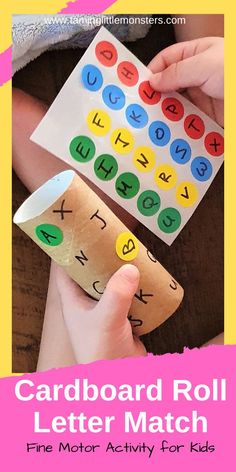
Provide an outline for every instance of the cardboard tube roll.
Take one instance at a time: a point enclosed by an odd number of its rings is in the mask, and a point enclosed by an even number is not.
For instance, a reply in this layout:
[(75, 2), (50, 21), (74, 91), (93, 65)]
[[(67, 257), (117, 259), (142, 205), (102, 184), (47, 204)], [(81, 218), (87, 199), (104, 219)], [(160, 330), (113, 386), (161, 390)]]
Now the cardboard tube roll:
[(137, 266), (140, 272), (140, 284), (132, 303), (129, 316), (134, 333), (140, 335), (150, 332), (172, 315), (179, 305), (183, 297), (183, 289), (145, 247), (112, 212), (105, 204), (74, 171), (68, 170), (57, 175), (47, 182), (29, 197), (16, 212), (13, 221), (43, 249), (51, 258), (64, 267), (68, 274), (89, 294), (94, 298), (98, 300), (101, 296), (109, 279), (114, 272), (125, 263), (129, 262)]

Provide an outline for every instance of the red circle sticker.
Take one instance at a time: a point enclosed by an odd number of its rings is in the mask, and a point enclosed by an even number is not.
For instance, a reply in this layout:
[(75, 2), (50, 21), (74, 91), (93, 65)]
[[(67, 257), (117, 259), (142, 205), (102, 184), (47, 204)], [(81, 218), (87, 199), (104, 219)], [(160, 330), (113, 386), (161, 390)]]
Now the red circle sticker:
[(118, 66), (117, 70), (118, 76), (121, 82), (126, 85), (129, 86), (133, 86), (137, 84), (139, 76), (138, 71), (135, 65), (130, 62), (126, 61), (122, 61)]
[(139, 84), (139, 93), (140, 97), (143, 101), (145, 103), (149, 105), (153, 105), (158, 103), (159, 102), (161, 97), (161, 93), (153, 89), (150, 84), (149, 81), (145, 81)]
[(194, 114), (189, 114), (185, 119), (184, 124), (184, 128), (186, 133), (190, 138), (195, 139), (200, 139), (203, 135), (205, 131), (205, 126), (203, 121), (198, 115)]
[(184, 115), (184, 108), (181, 102), (175, 98), (171, 97), (169, 98), (165, 98), (162, 103), (161, 106), (163, 112), (166, 117), (167, 118), (172, 121), (179, 121)]
[(113, 44), (107, 41), (101, 41), (96, 45), (95, 52), (98, 60), (99, 60), (102, 65), (107, 66), (109, 67), (114, 66), (117, 61), (118, 57), (117, 51)]
[(183, 119), (184, 112), (184, 108), (182, 104), (178, 99), (171, 97), (163, 100), (162, 105), (162, 110), (164, 114), (169, 120), (174, 121), (179, 121), (182, 117)]
[(207, 152), (214, 157), (218, 157), (222, 155), (224, 151), (224, 139), (222, 135), (217, 132), (211, 132), (206, 135), (204, 142)]

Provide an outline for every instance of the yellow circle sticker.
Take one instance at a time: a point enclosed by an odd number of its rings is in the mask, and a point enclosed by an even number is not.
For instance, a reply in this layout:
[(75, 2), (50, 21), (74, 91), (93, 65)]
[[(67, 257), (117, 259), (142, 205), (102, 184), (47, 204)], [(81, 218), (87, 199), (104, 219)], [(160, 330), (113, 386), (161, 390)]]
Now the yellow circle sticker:
[(96, 109), (91, 111), (88, 115), (87, 119), (87, 123), (89, 128), (92, 133), (98, 136), (105, 136), (109, 131), (111, 127), (111, 120), (108, 114), (102, 110)]
[(119, 129), (115, 129), (111, 135), (111, 144), (113, 148), (117, 153), (124, 154), (128, 153), (133, 149), (134, 145), (134, 138), (130, 131), (125, 128), (117, 128)]
[(154, 168), (156, 160), (156, 156), (154, 151), (150, 147), (146, 146), (139, 146), (135, 151), (133, 157), (133, 162), (138, 171), (143, 172), (148, 172), (152, 170)]
[(184, 207), (189, 207), (195, 204), (196, 201), (198, 197), (198, 191), (196, 185), (195, 185), (191, 182), (187, 182), (186, 180), (185, 182), (181, 182), (181, 184), (177, 186), (176, 193), (176, 199), (179, 204)]
[(117, 237), (116, 244), (116, 252), (119, 258), (127, 262), (130, 261), (134, 260), (137, 256), (139, 251), (139, 247), (137, 238), (130, 232), (123, 232)]
[(164, 164), (157, 167), (155, 173), (155, 181), (158, 187), (162, 190), (169, 190), (174, 187), (177, 181), (177, 174), (174, 168), (174, 167), (171, 166), (167, 164)]

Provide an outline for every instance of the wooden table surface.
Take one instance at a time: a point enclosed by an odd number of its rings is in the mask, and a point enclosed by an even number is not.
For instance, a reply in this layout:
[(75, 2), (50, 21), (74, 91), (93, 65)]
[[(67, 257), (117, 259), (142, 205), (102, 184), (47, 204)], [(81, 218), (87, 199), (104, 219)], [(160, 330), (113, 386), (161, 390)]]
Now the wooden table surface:
[[(136, 234), (155, 256), (182, 285), (185, 290), (185, 297), (177, 312), (159, 328), (142, 338), (149, 352), (160, 354), (168, 352), (181, 352), (185, 346), (192, 348), (197, 347), (223, 331), (224, 323), (223, 274), (223, 250), (224, 184), (223, 169), (222, 167), (201, 203), (188, 223), (170, 248), (140, 224)], [(50, 260), (20, 229), (13, 225), (13, 372), (30, 372), (35, 370), (38, 355), (48, 283)], [(14, 75), (13, 85), (50, 104), (84, 52), (80, 49), (47, 52)], [(163, 26), (160, 33), (157, 27), (152, 27), (147, 37), (132, 43), (128, 43), (127, 47), (134, 52), (141, 61), (147, 64), (157, 52), (175, 41), (173, 32), (170, 26)], [(28, 196), (28, 192), (13, 172), (13, 213)]]

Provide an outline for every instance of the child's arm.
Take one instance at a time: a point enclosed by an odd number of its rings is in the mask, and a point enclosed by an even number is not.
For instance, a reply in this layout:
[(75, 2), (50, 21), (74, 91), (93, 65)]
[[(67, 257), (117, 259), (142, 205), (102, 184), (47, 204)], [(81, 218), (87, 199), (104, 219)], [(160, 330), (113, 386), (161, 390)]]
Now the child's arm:
[(224, 15), (220, 14), (189, 14), (185, 15), (171, 15), (175, 18), (180, 18), (180, 17), (185, 19), (185, 23), (181, 22), (175, 24), (174, 27), (176, 39), (178, 42), (187, 41), (199, 38), (204, 37), (214, 36), (223, 37), (224, 33)]
[(49, 282), (43, 327), (41, 339), (39, 356), (37, 366), (37, 371), (43, 371), (55, 368), (68, 366), (76, 364), (76, 362), (68, 333), (65, 324), (61, 307), (60, 295), (59, 294), (56, 282), (56, 274), (57, 266), (53, 261), (51, 265)]
[(221, 333), (215, 337), (207, 342), (202, 346), (204, 347), (212, 345), (223, 345), (224, 343), (224, 333)]

